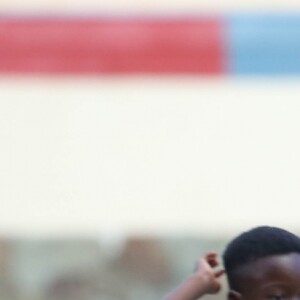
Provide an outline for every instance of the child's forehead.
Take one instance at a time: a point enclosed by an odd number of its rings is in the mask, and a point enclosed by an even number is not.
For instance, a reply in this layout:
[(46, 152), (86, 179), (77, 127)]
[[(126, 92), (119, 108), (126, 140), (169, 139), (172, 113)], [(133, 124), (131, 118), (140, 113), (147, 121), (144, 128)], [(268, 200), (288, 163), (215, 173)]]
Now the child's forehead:
[(275, 281), (296, 282), (300, 285), (300, 254), (288, 254), (286, 255), (278, 255), (262, 258), (253, 262), (248, 264), (242, 273), (245, 279), (259, 283), (270, 281)]

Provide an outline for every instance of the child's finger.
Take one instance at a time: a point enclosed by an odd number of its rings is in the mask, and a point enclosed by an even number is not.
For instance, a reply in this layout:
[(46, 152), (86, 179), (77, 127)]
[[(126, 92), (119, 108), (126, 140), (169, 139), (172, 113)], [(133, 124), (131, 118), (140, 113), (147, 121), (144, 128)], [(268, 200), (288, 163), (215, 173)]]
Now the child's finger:
[(208, 262), (211, 267), (213, 268), (219, 265), (218, 261), (216, 260), (209, 260)]
[(209, 264), (211, 267), (215, 267), (219, 265), (219, 263), (217, 257), (217, 253), (213, 252), (210, 253), (206, 255), (206, 259)]
[(205, 257), (206, 257), (206, 259), (216, 258), (217, 257), (217, 253), (212, 251), (212, 252), (207, 253)]
[(208, 253), (205, 257), (206, 261), (209, 263), (216, 261), (217, 254), (215, 252), (212, 252)]
[(215, 277), (218, 278), (225, 274), (225, 270), (223, 269), (221, 270), (220, 270), (214, 273)]

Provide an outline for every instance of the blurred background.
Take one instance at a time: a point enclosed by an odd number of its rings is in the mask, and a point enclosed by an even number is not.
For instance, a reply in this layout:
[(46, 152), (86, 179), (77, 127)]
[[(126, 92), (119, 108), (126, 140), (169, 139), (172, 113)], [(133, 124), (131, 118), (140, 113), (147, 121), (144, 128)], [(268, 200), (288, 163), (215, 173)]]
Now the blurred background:
[(194, 263), (200, 254), (213, 250), (221, 254), (228, 241), (244, 230), (264, 224), (279, 226), (300, 234), (299, 216), (300, 176), (300, 117), (300, 3), (296, 1), (215, 1), (177, 0), (145, 1), (43, 0), (1, 0), (0, 5), (0, 258), (0, 299), (49, 300), (115, 300), (160, 299), (193, 270)]

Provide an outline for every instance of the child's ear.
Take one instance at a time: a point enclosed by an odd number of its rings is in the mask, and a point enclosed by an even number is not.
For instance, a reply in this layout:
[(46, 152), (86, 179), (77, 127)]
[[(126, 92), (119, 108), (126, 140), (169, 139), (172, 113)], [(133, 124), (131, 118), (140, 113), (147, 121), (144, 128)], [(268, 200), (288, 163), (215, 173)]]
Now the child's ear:
[(232, 290), (231, 289), (228, 293), (227, 298), (229, 300), (239, 300), (243, 297), (242, 296), (239, 292)]

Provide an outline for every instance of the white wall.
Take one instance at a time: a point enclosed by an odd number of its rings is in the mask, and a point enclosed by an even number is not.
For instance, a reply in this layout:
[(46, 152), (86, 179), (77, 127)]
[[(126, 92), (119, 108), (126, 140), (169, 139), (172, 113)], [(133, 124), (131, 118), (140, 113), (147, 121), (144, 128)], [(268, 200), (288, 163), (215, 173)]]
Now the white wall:
[(218, 233), (237, 231), (245, 227), (269, 223), (293, 229), (299, 229), (300, 168), (300, 117), (300, 88), (298, 80), (215, 80), (191, 78), (92, 78), (81, 79), (47, 78), (42, 79), (6, 78), (0, 79), (0, 178), (1, 186), (0, 233), (11, 235), (144, 233)]
[(255, 10), (259, 9), (274, 10), (278, 10), (281, 12), (285, 10), (290, 11), (300, 7), (300, 2), (297, 0), (246, 0), (242, 1), (232, 0), (173, 0), (109, 0), (78, 0), (74, 1), (62, 0), (1, 0), (0, 7), (4, 12), (21, 13), (27, 12), (31, 13), (38, 12), (43, 12), (47, 14), (54, 12), (60, 12), (93, 13), (104, 13), (108, 12), (115, 13), (126, 13), (130, 12), (137, 13), (155, 13), (159, 12), (169, 14), (173, 12), (183, 13), (186, 12), (220, 12), (245, 9), (251, 9)]

